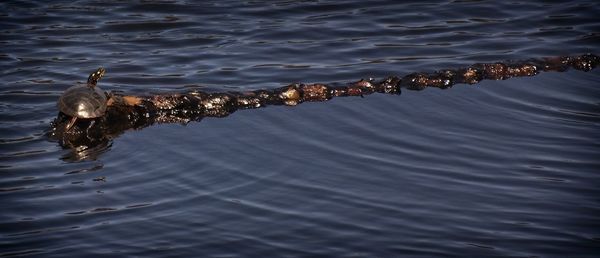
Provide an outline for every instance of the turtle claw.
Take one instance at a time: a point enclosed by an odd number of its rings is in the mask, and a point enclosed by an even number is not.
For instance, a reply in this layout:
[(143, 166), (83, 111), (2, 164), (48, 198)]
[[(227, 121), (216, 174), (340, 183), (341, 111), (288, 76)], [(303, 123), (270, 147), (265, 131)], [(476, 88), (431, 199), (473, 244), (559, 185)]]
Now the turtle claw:
[(65, 132), (69, 131), (73, 126), (76, 122), (77, 121), (77, 117), (72, 117), (68, 124), (66, 125)]

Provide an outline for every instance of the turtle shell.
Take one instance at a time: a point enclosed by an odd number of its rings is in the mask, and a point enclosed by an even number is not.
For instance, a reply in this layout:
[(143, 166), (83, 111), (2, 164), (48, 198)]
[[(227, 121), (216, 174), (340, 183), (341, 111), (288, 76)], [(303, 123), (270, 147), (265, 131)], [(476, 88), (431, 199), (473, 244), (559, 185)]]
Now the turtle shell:
[(87, 85), (77, 85), (68, 88), (58, 100), (58, 107), (60, 111), (69, 116), (80, 118), (96, 118), (104, 115), (107, 105), (107, 98), (104, 92), (100, 88)]

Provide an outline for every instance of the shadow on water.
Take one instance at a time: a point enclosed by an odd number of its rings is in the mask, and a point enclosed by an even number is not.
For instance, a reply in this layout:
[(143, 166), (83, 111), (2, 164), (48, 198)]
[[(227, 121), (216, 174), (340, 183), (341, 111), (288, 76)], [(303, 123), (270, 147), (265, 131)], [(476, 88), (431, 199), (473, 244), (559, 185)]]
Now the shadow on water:
[[(273, 105), (295, 106), (304, 102), (320, 102), (329, 100), (335, 97), (363, 96), (374, 93), (400, 94), (402, 88), (412, 90), (422, 90), (428, 87), (446, 89), (460, 83), (475, 84), (485, 80), (503, 80), (515, 77), (532, 76), (544, 71), (556, 71), (563, 72), (571, 68), (584, 71), (590, 71), (600, 63), (600, 58), (592, 54), (577, 56), (567, 56), (537, 59), (515, 62), (479, 63), (466, 68), (442, 70), (432, 73), (414, 73), (402, 77), (390, 77), (378, 82), (372, 79), (366, 79), (340, 86), (321, 84), (295, 84), (271, 90), (261, 90), (246, 92), (221, 92), (211, 93), (196, 91), (182, 93), (145, 96), (136, 96), (107, 93), (108, 101), (101, 107), (107, 109), (106, 113), (98, 118), (80, 119), (73, 125), (72, 117), (60, 111), (47, 134), (50, 139), (59, 143), (63, 147), (71, 151), (61, 159), (70, 162), (95, 159), (110, 149), (111, 141), (128, 130), (139, 130), (156, 124), (200, 122), (204, 117), (225, 117), (240, 109), (253, 109)], [(91, 85), (88, 79), (88, 85), (80, 87), (87, 88)], [(95, 87), (96, 78), (91, 88)], [(92, 72), (90, 79), (96, 74)], [(74, 105), (80, 102), (74, 101)]]

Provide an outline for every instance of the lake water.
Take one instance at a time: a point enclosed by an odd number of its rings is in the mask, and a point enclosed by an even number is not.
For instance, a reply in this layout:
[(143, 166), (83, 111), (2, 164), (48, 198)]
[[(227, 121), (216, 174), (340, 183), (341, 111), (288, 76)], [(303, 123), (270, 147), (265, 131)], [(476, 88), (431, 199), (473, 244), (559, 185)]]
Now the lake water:
[(600, 71), (572, 71), (499, 81), (485, 81), (474, 86), (458, 85), (448, 90), (404, 91), (401, 96), (374, 94), (362, 98), (351, 97), (293, 107), (277, 106), (237, 112), (225, 118), (209, 118), (187, 124), (163, 124), (125, 133), (83, 161), (74, 162), (67, 158), (71, 152), (45, 136), (58, 112), (56, 100), (67, 87), (85, 80), (97, 67), (105, 67), (108, 73), (98, 84), (105, 90), (130, 94), (182, 92), (192, 89), (235, 91), (276, 88), (293, 82), (336, 83), (461, 67), (476, 63), (600, 52), (600, 5), (595, 1), (439, 1), (395, 3), (391, 1), (145, 1), (130, 3), (118, 1), (40, 2), (14, 1), (0, 3), (0, 257), (18, 256), (37, 257), (403, 257), (595, 257), (600, 251)]

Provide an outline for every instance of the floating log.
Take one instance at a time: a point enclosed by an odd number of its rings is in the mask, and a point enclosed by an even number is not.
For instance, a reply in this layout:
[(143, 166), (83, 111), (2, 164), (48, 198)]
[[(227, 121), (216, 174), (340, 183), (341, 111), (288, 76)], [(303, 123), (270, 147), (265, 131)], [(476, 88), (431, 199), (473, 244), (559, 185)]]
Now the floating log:
[(402, 89), (413, 90), (422, 90), (428, 87), (446, 89), (458, 84), (476, 84), (483, 80), (503, 80), (515, 77), (533, 76), (541, 72), (552, 71), (564, 72), (571, 68), (584, 71), (590, 71), (598, 65), (600, 58), (592, 53), (578, 56), (568, 56), (534, 59), (512, 62), (480, 63), (464, 68), (443, 70), (429, 73), (412, 73), (402, 77), (391, 76), (382, 80), (364, 79), (341, 86), (332, 86), (320, 83), (308, 84), (295, 83), (275, 89), (238, 92), (209, 93), (200, 91), (192, 91), (184, 93), (133, 96), (116, 93), (109, 95), (106, 114), (102, 117), (91, 120), (80, 119), (71, 130), (63, 130), (70, 118), (60, 112), (54, 121), (48, 135), (65, 147), (72, 148), (83, 146), (94, 146), (107, 141), (130, 129), (140, 129), (154, 124), (167, 123), (186, 123), (200, 120), (205, 117), (225, 117), (240, 109), (254, 109), (274, 105), (294, 106), (306, 102), (320, 102), (327, 101), (335, 97), (365, 96), (373, 93), (400, 94)]

